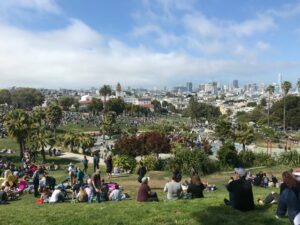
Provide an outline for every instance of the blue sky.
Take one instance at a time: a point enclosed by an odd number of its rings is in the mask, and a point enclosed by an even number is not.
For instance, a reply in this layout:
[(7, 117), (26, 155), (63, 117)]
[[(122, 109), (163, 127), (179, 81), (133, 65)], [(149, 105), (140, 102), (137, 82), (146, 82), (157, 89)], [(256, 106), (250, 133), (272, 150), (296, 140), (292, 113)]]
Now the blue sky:
[(244, 83), (267, 83), (276, 82), (278, 73), (282, 73), (284, 79), (295, 83), (300, 76), (300, 23), (300, 2), (293, 0), (251, 0), (245, 1), (233, 0), (97, 0), (0, 0), (0, 67), (1, 87), (19, 86), (84, 88), (106, 84), (115, 85), (118, 81), (125, 86), (140, 87), (158, 87), (178, 85), (191, 81), (196, 84), (216, 80), (227, 83), (237, 79)]

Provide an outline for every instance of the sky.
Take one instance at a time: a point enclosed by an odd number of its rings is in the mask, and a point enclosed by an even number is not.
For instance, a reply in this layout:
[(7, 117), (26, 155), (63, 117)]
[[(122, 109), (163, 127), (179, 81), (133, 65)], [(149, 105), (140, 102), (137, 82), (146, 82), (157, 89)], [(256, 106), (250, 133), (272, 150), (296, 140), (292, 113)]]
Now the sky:
[(190, 80), (195, 84), (216, 81), (226, 84), (236, 79), (243, 83), (272, 83), (278, 81), (278, 73), (282, 74), (283, 80), (289, 80), (295, 86), (300, 74), (300, 2), (295, 0), (246, 0), (126, 0), (0, 0), (0, 89), (16, 86), (43, 88), (80, 88), (99, 87), (105, 84), (115, 85), (119, 82), (124, 86), (154, 88), (183, 85)]

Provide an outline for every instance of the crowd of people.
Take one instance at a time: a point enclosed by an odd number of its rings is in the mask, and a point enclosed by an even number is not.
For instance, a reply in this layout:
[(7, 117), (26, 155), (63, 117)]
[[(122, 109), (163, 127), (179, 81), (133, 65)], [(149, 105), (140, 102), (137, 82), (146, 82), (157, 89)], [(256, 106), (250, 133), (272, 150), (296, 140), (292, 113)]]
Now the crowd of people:
[[(5, 204), (12, 200), (19, 198), (22, 194), (29, 193), (33, 194), (37, 199), (37, 203), (55, 203), (67, 201), (76, 202), (90, 202), (119, 201), (131, 198), (128, 194), (124, 192), (124, 188), (117, 183), (111, 181), (113, 165), (112, 158), (109, 154), (105, 159), (106, 171), (108, 182), (105, 182), (100, 172), (98, 162), (94, 162), (94, 172), (89, 176), (87, 172), (89, 163), (86, 157), (82, 160), (82, 168), (76, 167), (72, 162), (68, 166), (68, 177), (62, 182), (57, 185), (55, 177), (49, 176), (49, 171), (45, 165), (37, 165), (27, 160), (23, 161), (23, 166), (16, 167), (8, 158), (0, 158), (1, 183), (0, 196), (0, 204)], [(241, 211), (255, 210), (255, 203), (252, 189), (253, 185), (263, 187), (279, 187), (279, 193), (273, 191), (263, 199), (258, 199), (258, 205), (278, 204), (276, 212), (276, 217), (283, 217), (287, 213), (292, 224), (300, 225), (300, 170), (286, 171), (282, 174), (282, 181), (280, 181), (272, 174), (268, 177), (265, 173), (260, 172), (254, 176), (241, 167), (234, 170), (235, 176), (231, 177), (225, 186), (229, 194), (229, 198), (224, 200), (224, 204)], [(202, 182), (200, 176), (196, 173), (191, 174), (190, 180), (182, 181), (182, 176), (179, 170), (175, 169), (172, 173), (171, 178), (165, 185), (163, 189), (165, 193), (165, 200), (171, 200), (203, 198), (205, 190), (216, 190), (216, 188), (212, 189), (212, 185)], [(148, 202), (159, 201), (158, 194), (150, 188), (150, 179), (147, 175), (147, 168), (140, 161), (137, 173), (137, 180), (140, 184), (137, 193), (136, 201), (141, 202)], [(97, 161), (97, 157), (92, 159)]]

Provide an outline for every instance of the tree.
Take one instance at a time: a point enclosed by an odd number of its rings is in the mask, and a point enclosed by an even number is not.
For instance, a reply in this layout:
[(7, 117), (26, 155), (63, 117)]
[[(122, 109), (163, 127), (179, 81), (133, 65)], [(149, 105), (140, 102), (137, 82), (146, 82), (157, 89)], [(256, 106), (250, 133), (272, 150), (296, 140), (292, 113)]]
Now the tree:
[(241, 143), (243, 147), (243, 151), (247, 150), (246, 149), (246, 145), (248, 145), (252, 143), (255, 140), (254, 135), (254, 129), (246, 124), (242, 124), (237, 127), (236, 137), (237, 141)]
[(53, 138), (51, 135), (51, 133), (44, 128), (38, 127), (32, 130), (32, 131), (29, 139), (31, 143), (31, 147), (35, 150), (41, 150), (41, 154), (44, 162), (46, 160), (45, 149), (47, 147), (53, 143)]
[(88, 148), (92, 148), (94, 146), (95, 142), (95, 140), (91, 135), (83, 133), (81, 133), (77, 135), (76, 144), (77, 146), (82, 148), (83, 152), (84, 154)]
[(161, 104), (158, 100), (154, 99), (156, 100), (151, 101), (151, 103), (154, 107), (154, 112), (156, 113), (160, 113), (161, 112), (161, 108), (162, 108)]
[(111, 136), (113, 133), (113, 126), (116, 122), (116, 116), (115, 112), (108, 112), (103, 115), (103, 118), (101, 126), (101, 130), (103, 131), (103, 135), (109, 135), (111, 138)]
[(108, 101), (107, 102), (107, 109), (108, 111), (112, 111), (116, 113), (117, 115), (121, 115), (125, 109), (125, 103), (123, 99), (119, 98), (114, 98), (116, 99), (111, 99)]
[(73, 151), (74, 153), (74, 148), (78, 146), (78, 142), (77, 137), (78, 139), (78, 134), (77, 134), (73, 132), (69, 131), (62, 135), (61, 140), (63, 144), (65, 147), (69, 147), (72, 153)]
[(30, 88), (19, 88), (15, 90), (13, 90), (11, 95), (12, 103), (16, 108), (24, 109), (26, 110), (30, 110), (35, 106), (39, 106), (43, 103), (45, 98), (44, 97), (41, 92), (36, 89)]
[(124, 155), (128, 156), (133, 157), (139, 156), (143, 154), (142, 151), (142, 144), (140, 143), (141, 139), (140, 139), (135, 135), (131, 135), (133, 136), (125, 136), (118, 139), (115, 143), (113, 151), (114, 154)]
[(169, 153), (171, 150), (170, 140), (164, 135), (160, 134), (162, 133), (157, 132), (153, 131), (155, 132), (148, 132), (144, 134), (139, 136), (140, 139), (144, 140), (144, 144), (143, 142), (144, 148), (144, 154), (151, 153), (156, 155), (157, 159), (158, 159), (160, 153)]
[(238, 157), (238, 153), (235, 147), (233, 142), (230, 140), (228, 141), (226, 141), (220, 148), (217, 153), (217, 157), (221, 165), (227, 167), (232, 167), (237, 166), (238, 162), (239, 162)]
[(234, 132), (232, 130), (232, 125), (229, 121), (223, 120), (219, 120), (217, 124), (216, 125), (215, 130), (215, 134), (220, 141), (224, 144), (225, 140), (234, 138)]
[(268, 125), (270, 128), (270, 99), (273, 94), (275, 90), (275, 87), (273, 85), (269, 85), (267, 89), (269, 97), (268, 95)]
[(70, 96), (62, 96), (64, 97), (60, 97), (58, 100), (59, 104), (62, 108), (63, 110), (68, 111), (71, 106), (76, 102), (76, 99), (74, 97)]
[(20, 157), (22, 160), (24, 152), (26, 140), (30, 132), (32, 124), (32, 121), (30, 117), (25, 111), (20, 109), (18, 109), (11, 111), (5, 115), (4, 120), (4, 125), (7, 130), (9, 135), (16, 138), (18, 143), (20, 147)]
[(116, 88), (116, 92), (121, 93), (122, 92), (122, 88), (119, 82), (118, 81)]
[(103, 109), (103, 104), (101, 100), (102, 99), (93, 98), (90, 104), (87, 106), (89, 111), (92, 112), (93, 115), (99, 115), (99, 114)]
[(109, 94), (110, 96), (112, 91), (110, 86), (108, 85), (103, 85), (100, 89), (99, 91), (100, 93), (104, 98), (104, 108), (106, 111), (106, 103), (107, 97)]
[(32, 118), (34, 122), (38, 123), (39, 127), (42, 127), (44, 121), (45, 124), (46, 114), (45, 110), (41, 108), (36, 108), (38, 109), (34, 109), (32, 112)]
[(300, 91), (300, 79), (299, 78), (297, 82), (298, 94)]
[(284, 92), (284, 98), (283, 96), (284, 102), (284, 107), (283, 122), (283, 129), (285, 133), (286, 131), (286, 102), (285, 100), (288, 93), (292, 86), (290, 82), (288, 81), (284, 81), (282, 84), (282, 88)]
[(56, 105), (53, 105), (48, 108), (47, 107), (46, 114), (46, 119), (48, 123), (48, 124), (54, 132), (54, 138), (56, 135), (56, 129), (59, 125), (61, 122), (63, 116), (63, 112), (61, 108), (60, 107)]
[(266, 98), (261, 98), (260, 103), (261, 106), (263, 107), (267, 106), (267, 103)]
[(12, 101), (11, 98), (11, 92), (10, 94), (9, 90), (5, 89), (1, 89), (0, 92), (0, 104), (6, 104), (10, 105)]

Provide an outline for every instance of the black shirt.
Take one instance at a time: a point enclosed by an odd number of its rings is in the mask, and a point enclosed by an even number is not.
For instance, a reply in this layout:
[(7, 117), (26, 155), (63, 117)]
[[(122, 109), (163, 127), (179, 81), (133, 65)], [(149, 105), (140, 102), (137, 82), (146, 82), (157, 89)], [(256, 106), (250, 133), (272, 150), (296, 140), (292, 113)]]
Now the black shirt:
[(203, 195), (203, 191), (205, 188), (203, 184), (201, 183), (200, 185), (196, 185), (192, 184), (189, 185), (187, 191), (189, 193), (191, 193), (193, 199), (194, 198), (201, 198), (205, 197)]
[(230, 194), (230, 202), (233, 208), (238, 209), (236, 210), (246, 211), (251, 210), (255, 208), (254, 203), (253, 197), (252, 186), (250, 181), (245, 180), (245, 178), (240, 178), (242, 179), (232, 181), (228, 184), (227, 188)]

